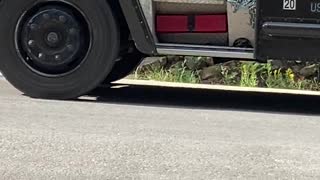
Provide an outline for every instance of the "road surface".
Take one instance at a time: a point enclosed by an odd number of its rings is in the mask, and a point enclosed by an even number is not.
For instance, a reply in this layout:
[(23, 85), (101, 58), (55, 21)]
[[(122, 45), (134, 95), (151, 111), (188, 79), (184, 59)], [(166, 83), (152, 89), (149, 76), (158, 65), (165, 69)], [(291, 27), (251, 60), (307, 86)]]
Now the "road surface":
[(3, 80), (0, 81), (0, 179), (144, 179), (148, 180), (165, 179), (320, 179), (320, 134), (319, 97), (261, 94), (188, 89), (146, 87), (142, 86), (121, 86), (113, 88), (101, 88), (89, 95), (73, 101), (54, 101), (30, 99), (14, 89)]

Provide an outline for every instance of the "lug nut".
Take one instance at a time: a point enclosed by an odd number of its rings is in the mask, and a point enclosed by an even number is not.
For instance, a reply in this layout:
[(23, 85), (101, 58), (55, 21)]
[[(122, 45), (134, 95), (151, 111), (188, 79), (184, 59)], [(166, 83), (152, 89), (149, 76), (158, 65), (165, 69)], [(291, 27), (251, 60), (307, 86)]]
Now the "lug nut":
[(33, 30), (37, 29), (38, 26), (35, 24), (31, 24), (30, 26), (31, 30)]
[(33, 47), (35, 45), (35, 41), (33, 40), (29, 40), (28, 43), (29, 46)]
[(59, 55), (55, 55), (55, 60), (60, 61), (61, 60), (61, 56)]
[(73, 45), (69, 44), (68, 46), (67, 44), (67, 47), (69, 51), (73, 51), (74, 49)]
[(50, 15), (46, 13), (44, 15), (43, 13), (43, 18), (47, 20), (50, 19)]
[(38, 56), (39, 59), (44, 60), (45, 56), (43, 53), (39, 53)]
[(60, 22), (65, 23), (67, 21), (66, 17), (61, 15), (60, 17), (59, 15), (59, 20)]
[(73, 28), (69, 30), (69, 34), (74, 35), (76, 33), (76, 29), (74, 28)]

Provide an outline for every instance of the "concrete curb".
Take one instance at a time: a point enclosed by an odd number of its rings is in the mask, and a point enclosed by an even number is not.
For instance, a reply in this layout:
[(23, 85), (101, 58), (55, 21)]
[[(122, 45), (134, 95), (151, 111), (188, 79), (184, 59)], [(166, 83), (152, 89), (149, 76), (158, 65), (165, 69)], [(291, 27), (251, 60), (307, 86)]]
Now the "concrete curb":
[(231, 91), (240, 92), (251, 92), (262, 93), (279, 94), (298, 95), (319, 96), (320, 96), (320, 92), (315, 91), (299, 90), (278, 89), (264, 88), (255, 88), (241, 87), (233, 86), (215, 85), (195, 84), (180, 83), (160, 82), (156, 81), (138, 80), (123, 79), (123, 80), (118, 81), (114, 84), (130, 85), (153, 86), (163, 87), (182, 88), (194, 89), (215, 90)]
[[(124, 79), (114, 83), (114, 84), (129, 85), (150, 86), (166, 87), (177, 88), (199, 89), (210, 90), (221, 90), (225, 91), (246, 92), (267, 93), (279, 94), (300, 95), (316, 96), (320, 96), (320, 92), (315, 91), (299, 90), (278, 89), (264, 88), (255, 88), (241, 87), (233, 86), (215, 85), (195, 84), (181, 83), (161, 82), (157, 81), (145, 80), (138, 80)], [(0, 74), (0, 80), (5, 80), (1, 73)]]

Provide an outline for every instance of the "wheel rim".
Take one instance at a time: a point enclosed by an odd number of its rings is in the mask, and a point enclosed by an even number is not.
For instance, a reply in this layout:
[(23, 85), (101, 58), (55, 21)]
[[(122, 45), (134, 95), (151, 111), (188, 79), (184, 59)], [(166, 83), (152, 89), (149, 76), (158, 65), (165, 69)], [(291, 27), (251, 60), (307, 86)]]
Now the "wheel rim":
[(48, 4), (41, 4), (32, 8), (21, 17), (17, 26), (16, 37), (15, 36), (17, 50), (22, 60), (30, 69), (36, 73), (47, 76), (61, 76), (70, 73), (79, 68), (86, 58), (85, 58), (89, 51), (91, 40), (89, 26), (84, 15), (76, 8), (70, 4), (62, 3), (52, 3)]

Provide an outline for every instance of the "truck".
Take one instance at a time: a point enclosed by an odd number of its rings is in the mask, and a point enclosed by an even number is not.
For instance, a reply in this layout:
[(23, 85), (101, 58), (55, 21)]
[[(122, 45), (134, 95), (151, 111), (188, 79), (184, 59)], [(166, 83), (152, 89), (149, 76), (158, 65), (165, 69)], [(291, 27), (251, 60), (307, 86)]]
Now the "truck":
[(269, 59), (286, 60), (312, 61), (317, 60), (320, 54), (320, 0), (171, 0), (22, 0), (0, 0), (0, 70), (8, 81), (19, 90), (30, 97), (52, 99), (73, 99), (89, 92), (101, 84), (114, 82), (126, 76), (133, 71), (145, 56), (172, 55), (205, 56), (210, 57), (254, 60), (263, 62)]

